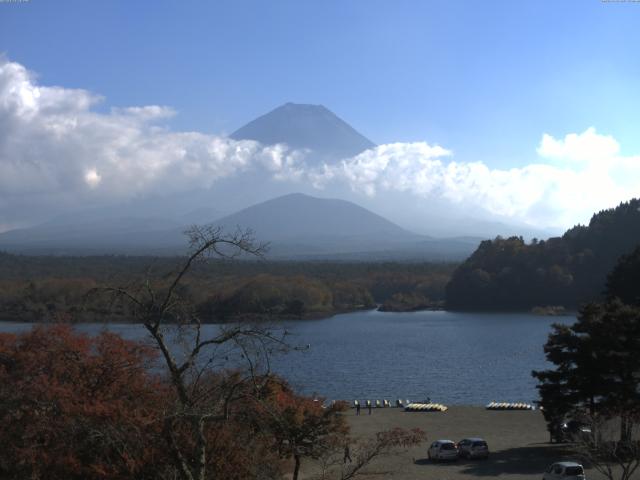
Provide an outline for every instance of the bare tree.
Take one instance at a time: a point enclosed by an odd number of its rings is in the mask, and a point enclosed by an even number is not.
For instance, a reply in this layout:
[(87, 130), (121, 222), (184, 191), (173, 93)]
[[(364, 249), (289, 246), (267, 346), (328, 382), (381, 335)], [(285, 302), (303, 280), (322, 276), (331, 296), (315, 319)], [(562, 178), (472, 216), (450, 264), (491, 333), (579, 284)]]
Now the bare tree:
[[(163, 432), (181, 479), (188, 480), (203, 480), (212, 476), (207, 474), (207, 449), (206, 428), (214, 422), (222, 422), (229, 418), (231, 405), (242, 395), (246, 395), (248, 383), (255, 392), (260, 388), (259, 382), (268, 377), (269, 357), (275, 348), (284, 347), (283, 337), (264, 324), (234, 324), (225, 328), (204, 329), (200, 318), (183, 291), (183, 281), (196, 264), (212, 256), (231, 258), (244, 254), (261, 257), (267, 245), (256, 244), (251, 231), (239, 231), (226, 235), (221, 228), (210, 226), (195, 226), (186, 232), (190, 243), (190, 252), (180, 267), (159, 285), (148, 279), (142, 284), (99, 289), (111, 293), (113, 300), (123, 301), (131, 308), (134, 318), (143, 325), (160, 351), (176, 398), (175, 410), (166, 414)], [(212, 379), (211, 373), (239, 365), (232, 363), (231, 352), (243, 360), (245, 373)], [(182, 342), (182, 351), (178, 353), (171, 343), (177, 338)]]
[[(576, 447), (581, 457), (609, 480), (627, 480), (631, 479), (640, 466), (640, 417), (627, 415), (622, 416), (595, 414), (589, 417), (590, 423), (590, 431), (581, 431), (575, 435)], [(620, 429), (626, 429), (623, 435)]]
[(345, 440), (333, 443), (332, 448), (328, 448), (318, 459), (321, 473), (317, 476), (318, 480), (351, 480), (365, 473), (365, 469), (377, 459), (397, 455), (410, 448), (419, 445), (426, 440), (426, 433), (418, 428), (409, 430), (400, 428), (393, 429), (377, 432), (374, 437), (352, 440), (350, 447), (350, 457), (352, 457), (348, 463), (344, 452)]

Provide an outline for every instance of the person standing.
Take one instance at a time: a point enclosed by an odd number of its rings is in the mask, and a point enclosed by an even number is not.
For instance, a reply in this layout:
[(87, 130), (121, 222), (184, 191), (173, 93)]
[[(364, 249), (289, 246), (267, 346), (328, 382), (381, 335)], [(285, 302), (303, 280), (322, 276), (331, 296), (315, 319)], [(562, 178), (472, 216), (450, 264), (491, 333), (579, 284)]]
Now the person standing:
[(372, 405), (370, 401), (367, 402), (368, 414), (371, 415), (372, 413)]
[(360, 411), (361, 407), (359, 401), (356, 405), (356, 415), (358, 416), (360, 415)]
[(346, 464), (348, 460), (350, 464), (351, 462), (352, 464), (352, 460), (350, 456), (350, 450), (348, 442), (347, 444), (345, 444), (344, 454), (344, 458), (343, 463)]

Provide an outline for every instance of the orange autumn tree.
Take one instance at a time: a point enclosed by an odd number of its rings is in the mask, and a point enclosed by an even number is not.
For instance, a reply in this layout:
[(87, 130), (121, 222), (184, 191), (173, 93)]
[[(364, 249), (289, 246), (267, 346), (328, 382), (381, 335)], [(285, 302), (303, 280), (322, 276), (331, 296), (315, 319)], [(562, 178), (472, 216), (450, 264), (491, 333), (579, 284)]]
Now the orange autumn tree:
[(328, 406), (323, 406), (323, 400), (296, 394), (285, 381), (275, 378), (265, 388), (270, 391), (255, 410), (261, 418), (265, 428), (273, 435), (276, 448), (282, 458), (293, 458), (294, 466), (292, 479), (297, 480), (303, 458), (317, 459), (326, 452), (345, 444), (349, 430), (346, 420), (342, 413), (348, 408), (344, 402), (338, 402)]
[[(165, 438), (167, 417), (175, 412), (176, 394), (165, 375), (157, 376), (152, 372), (159, 372), (156, 351), (138, 342), (124, 340), (116, 334), (104, 333), (94, 337), (79, 334), (66, 324), (37, 328), (21, 334), (0, 334), (0, 478), (15, 479), (139, 479), (178, 478), (179, 472)], [(255, 384), (239, 372), (228, 371), (200, 378), (200, 389), (233, 394), (227, 420), (208, 425), (204, 433), (207, 452), (207, 477), (234, 480), (280, 478), (281, 465), (270, 434), (262, 431), (253, 419)], [(174, 435), (184, 451), (195, 450), (189, 429), (176, 429)]]
[(93, 479), (158, 478), (166, 462), (163, 454), (154, 446), (163, 444), (159, 437), (161, 426), (158, 421), (168, 392), (163, 383), (150, 373), (149, 366), (155, 356), (155, 351), (138, 343), (125, 340), (114, 334), (105, 333), (92, 337), (76, 333), (69, 326), (58, 325), (51, 327), (37, 327), (26, 333), (0, 335), (0, 455), (0, 478)]
[[(256, 479), (266, 480), (282, 478), (283, 463), (274, 448), (273, 435), (260, 424), (257, 408), (257, 399), (262, 398), (261, 386), (263, 382), (268, 382), (270, 377), (252, 377), (240, 369), (206, 373), (199, 378), (197, 384), (189, 383), (190, 389), (197, 388), (196, 392), (203, 392), (202, 402), (207, 404), (210, 411), (219, 411), (223, 417), (205, 424), (202, 442), (205, 446), (205, 479), (239, 480)], [(175, 424), (172, 430), (176, 442), (184, 452), (197, 452), (198, 445), (188, 424)], [(173, 399), (172, 404), (164, 414), (171, 416), (175, 413), (177, 400)], [(173, 461), (174, 474), (171, 479), (179, 478), (180, 472)], [(175, 454), (165, 442), (164, 447), (169, 455)], [(166, 418), (161, 421), (166, 424)]]

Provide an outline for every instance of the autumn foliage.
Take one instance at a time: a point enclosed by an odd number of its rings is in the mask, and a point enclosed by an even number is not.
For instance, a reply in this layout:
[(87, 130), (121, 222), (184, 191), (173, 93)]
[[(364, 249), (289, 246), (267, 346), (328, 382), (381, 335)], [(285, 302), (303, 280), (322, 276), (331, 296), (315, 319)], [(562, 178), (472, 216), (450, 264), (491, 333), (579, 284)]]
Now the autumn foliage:
[(307, 397), (296, 394), (286, 382), (276, 379), (266, 386), (266, 395), (258, 404), (256, 410), (266, 430), (272, 433), (275, 450), (279, 453), (280, 457), (286, 459), (293, 459), (293, 479), (297, 480), (303, 458), (317, 459), (327, 452), (337, 448), (342, 448), (349, 430), (345, 417), (340, 414), (347, 409), (347, 404), (340, 402), (334, 403), (327, 407), (321, 399)]
[[(0, 334), (0, 446), (0, 479), (115, 479), (178, 478), (176, 464), (166, 439), (164, 428), (167, 421), (175, 415), (177, 402), (169, 381), (159, 374), (156, 351), (138, 342), (124, 340), (117, 335), (106, 332), (94, 337), (81, 334), (65, 324), (45, 327), (39, 326), (23, 334)], [(207, 450), (207, 477), (240, 480), (251, 478), (279, 478), (290, 468), (286, 461), (293, 455), (312, 456), (321, 448), (323, 438), (347, 432), (340, 406), (326, 408), (313, 399), (295, 394), (285, 383), (276, 377), (246, 381), (238, 372), (224, 371), (200, 381), (203, 389), (223, 395), (233, 391), (233, 401), (224, 420), (207, 423), (205, 431)], [(177, 440), (188, 451), (192, 436), (187, 423), (172, 430)]]
[(111, 333), (103, 333), (95, 337), (80, 335), (67, 326), (58, 325), (50, 328), (37, 327), (24, 335), (0, 334), (0, 419), (3, 427), (0, 431), (0, 471), (3, 477), (16, 478), (83, 479), (153, 477), (155, 473), (149, 470), (160, 453), (154, 446), (159, 430), (158, 422), (167, 393), (165, 386), (147, 369), (154, 356), (154, 351), (137, 343), (126, 341)]

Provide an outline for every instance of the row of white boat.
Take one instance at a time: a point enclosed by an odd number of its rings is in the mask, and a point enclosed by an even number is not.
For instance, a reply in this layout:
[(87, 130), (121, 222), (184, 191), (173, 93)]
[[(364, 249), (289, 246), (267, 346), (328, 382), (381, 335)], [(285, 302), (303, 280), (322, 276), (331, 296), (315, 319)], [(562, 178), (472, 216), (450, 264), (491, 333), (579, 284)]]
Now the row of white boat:
[[(408, 400), (397, 399), (394, 407), (403, 408), (407, 411), (439, 411), (444, 412), (449, 408), (444, 405), (436, 403), (416, 402), (411, 402)], [(376, 400), (373, 402), (370, 400), (366, 400), (364, 404), (360, 404), (359, 400), (355, 400), (353, 403), (354, 408), (358, 408), (358, 406), (366, 408), (372, 407), (379, 408), (391, 407), (391, 402), (387, 400)]]
[(535, 410), (535, 406), (526, 403), (494, 402), (490, 402), (486, 407), (486, 409), (491, 410)]
[[(408, 400), (398, 399), (395, 403), (395, 407), (403, 408), (407, 411), (437, 411), (444, 412), (448, 410), (447, 406), (438, 403), (412, 402)], [(517, 402), (490, 402), (486, 407), (487, 410), (536, 410), (535, 406), (530, 404)], [(366, 408), (386, 408), (391, 407), (390, 401), (385, 399), (372, 401), (367, 399), (364, 404), (360, 404), (359, 400), (354, 400), (353, 407), (356, 408), (359, 406)]]
[[(373, 402), (370, 400), (366, 400), (364, 404), (360, 404), (359, 400), (354, 400), (353, 405), (354, 408), (361, 406), (365, 408), (371, 407), (380, 408), (391, 407), (391, 404), (389, 400), (376, 400)], [(398, 402), (402, 402), (399, 399), (396, 403), (396, 406), (399, 406)]]
[(435, 412), (446, 412), (448, 409), (448, 407), (444, 405), (436, 403), (411, 403), (405, 406), (405, 411), (409, 411), (414, 412), (418, 411)]

